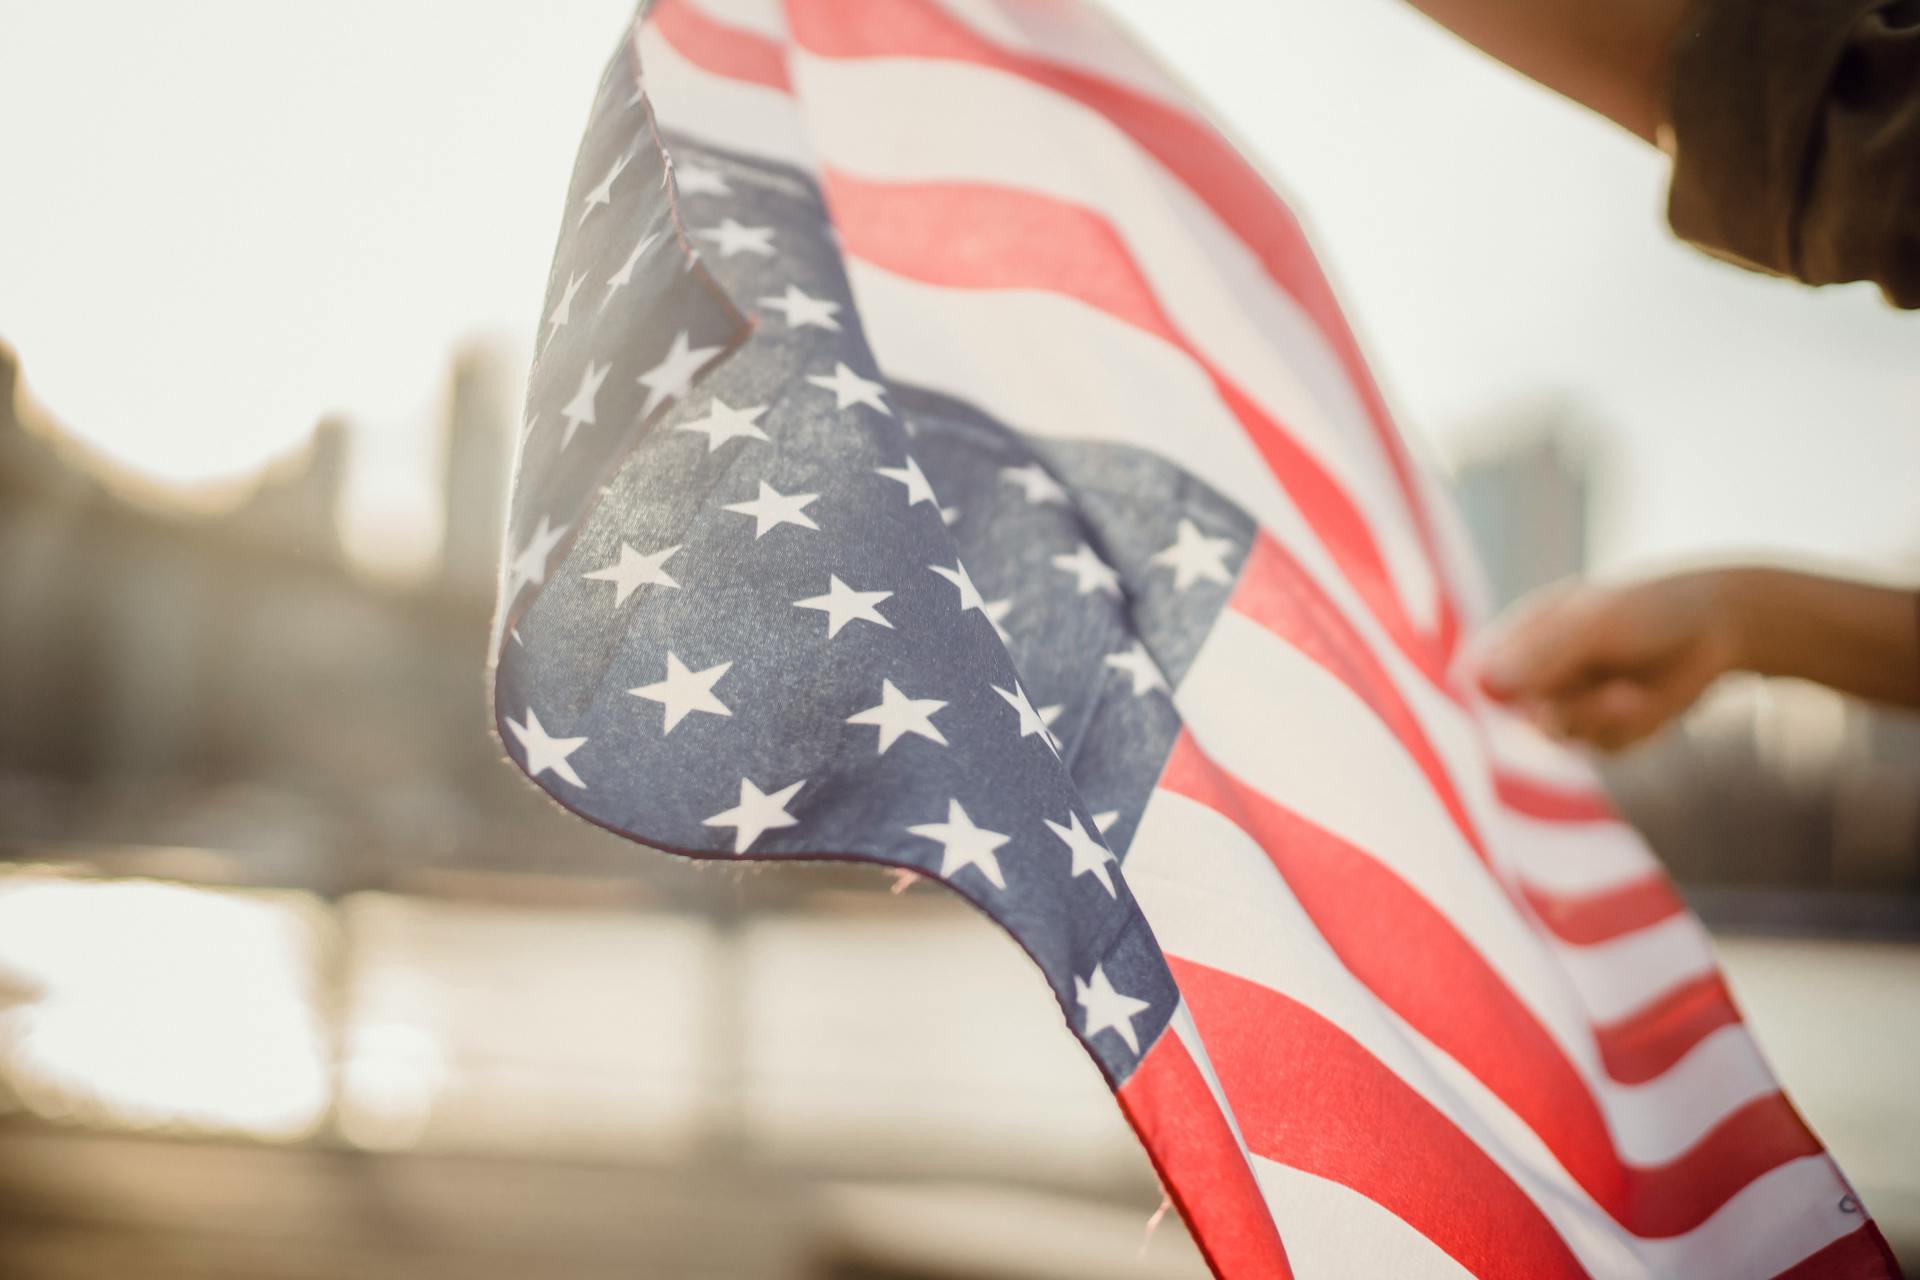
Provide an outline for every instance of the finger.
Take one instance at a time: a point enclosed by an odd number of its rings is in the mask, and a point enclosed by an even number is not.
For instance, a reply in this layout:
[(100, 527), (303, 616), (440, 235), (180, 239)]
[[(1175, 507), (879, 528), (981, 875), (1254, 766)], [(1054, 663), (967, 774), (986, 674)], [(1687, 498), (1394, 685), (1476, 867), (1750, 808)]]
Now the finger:
[(1609, 751), (1620, 751), (1653, 736), (1686, 711), (1719, 673), (1710, 654), (1696, 653), (1666, 669), (1655, 682), (1616, 677), (1553, 703), (1550, 718), (1561, 735)]
[(1606, 751), (1617, 751), (1657, 731), (1668, 718), (1660, 712), (1653, 689), (1624, 678), (1614, 678), (1553, 704), (1552, 715), (1562, 737)]
[(1520, 611), (1513, 620), (1497, 630), (1479, 660), (1479, 682), (1489, 696), (1505, 701), (1548, 698), (1578, 685), (1594, 659), (1602, 633), (1599, 593), (1582, 588), (1560, 591)]

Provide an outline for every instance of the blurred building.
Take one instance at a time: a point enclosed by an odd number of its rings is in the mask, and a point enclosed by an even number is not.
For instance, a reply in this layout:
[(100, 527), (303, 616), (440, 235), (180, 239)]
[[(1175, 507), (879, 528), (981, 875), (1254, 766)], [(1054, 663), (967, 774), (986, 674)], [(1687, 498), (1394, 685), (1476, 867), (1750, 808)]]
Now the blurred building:
[(558, 815), (505, 764), (488, 728), (483, 669), (510, 443), (507, 377), (485, 353), (466, 352), (454, 364), (446, 423), (444, 553), (439, 571), (414, 585), (374, 581), (356, 572), (343, 551), (338, 515), (350, 443), (344, 423), (322, 421), (303, 451), (273, 468), (244, 500), (220, 515), (187, 514), (121, 495), (29, 403), (11, 353), (0, 353), (0, 653), (0, 847), (181, 846), (227, 855), (234, 879), (335, 892), (400, 884), (437, 868), (520, 868), (535, 848), (544, 867), (622, 873), (637, 861), (630, 847)]
[(1562, 403), (1548, 402), (1517, 408), (1488, 421), (1475, 431), (1454, 459), (1454, 494), (1480, 555), (1495, 605), (1504, 606), (1536, 589), (1582, 572), (1588, 564), (1593, 478), (1592, 451), (1578, 417)]
[(509, 378), (501, 360), (483, 349), (471, 349), (457, 356), (453, 366), (443, 450), (442, 487), (444, 518), (439, 577), (448, 593), (469, 599), (485, 599), (490, 608), (496, 582), (496, 566), (504, 524), (512, 449)]

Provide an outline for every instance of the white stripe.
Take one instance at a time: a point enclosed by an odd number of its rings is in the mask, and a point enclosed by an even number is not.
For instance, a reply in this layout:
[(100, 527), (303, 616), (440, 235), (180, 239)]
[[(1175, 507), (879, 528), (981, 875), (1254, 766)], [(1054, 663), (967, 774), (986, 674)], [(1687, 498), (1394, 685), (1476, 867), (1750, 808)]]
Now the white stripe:
[(1288, 1261), (1296, 1280), (1352, 1280), (1357, 1277), (1415, 1280), (1473, 1280), (1471, 1273), (1411, 1226), (1374, 1201), (1341, 1184), (1256, 1156), (1254, 1166), (1259, 1184), (1279, 1226)]
[(1553, 787), (1602, 790), (1597, 773), (1584, 757), (1552, 741), (1522, 717), (1504, 706), (1482, 698), (1478, 700), (1479, 717), (1486, 729), (1488, 748), (1492, 759), (1504, 769), (1520, 777)]
[(938, 0), (948, 14), (988, 40), (1014, 50), (1110, 80), (1183, 114), (1194, 116), (1194, 108), (1164, 70), (1152, 61), (1096, 7), (1088, 4), (1036, 3), (1026, 0)]
[(1387, 459), (1342, 365), (1318, 329), (1215, 214), (1105, 117), (1017, 75), (967, 63), (925, 59), (842, 59), (817, 57), (796, 49), (792, 69), (810, 137), (827, 167), (886, 182), (968, 182), (1010, 188), (1088, 208), (1115, 226), (1176, 328), (1326, 468), (1365, 515), (1412, 617), (1431, 619), (1436, 585)]
[(817, 171), (802, 121), (790, 94), (762, 85), (714, 75), (692, 64), (679, 54), (652, 23), (635, 29), (642, 69), (642, 84), (661, 126), (715, 145), (790, 164), (810, 173)]
[(1581, 947), (1561, 945), (1554, 948), (1593, 1020), (1604, 1025), (1618, 1022), (1653, 1003), (1676, 987), (1717, 971), (1707, 933), (1696, 918), (1685, 912), (1596, 945)]
[(1662, 872), (1661, 865), (1634, 830), (1619, 822), (1558, 822), (1541, 820), (1503, 809), (1496, 812), (1487, 836), (1499, 846), (1505, 861), (1528, 882), (1548, 892), (1569, 895), (1595, 894), (1633, 883)]
[(1259, 847), (1227, 819), (1201, 803), (1158, 790), (1144, 813), (1123, 871), (1166, 952), (1234, 975), (1294, 999), (1348, 1034), (1487, 1153), (1541, 1210), (1595, 1276), (1744, 1274), (1742, 1260), (1766, 1276), (1859, 1225), (1836, 1207), (1846, 1187), (1823, 1156), (1794, 1161), (1756, 1180), (1695, 1231), (1665, 1240), (1642, 1240), (1630, 1235), (1593, 1203), (1523, 1121), (1454, 1061), (1379, 1003), (1338, 961)]
[(674, 0), (701, 12), (714, 22), (743, 29), (761, 37), (785, 44), (790, 38), (782, 0)]

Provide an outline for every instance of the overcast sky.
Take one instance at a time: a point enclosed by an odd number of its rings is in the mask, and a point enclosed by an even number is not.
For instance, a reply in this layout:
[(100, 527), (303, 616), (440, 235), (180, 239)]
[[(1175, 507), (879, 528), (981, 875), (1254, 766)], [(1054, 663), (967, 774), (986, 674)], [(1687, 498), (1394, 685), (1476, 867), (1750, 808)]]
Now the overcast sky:
[[(19, 348), (33, 391), (79, 435), (131, 471), (171, 485), (231, 481), (294, 446), (321, 413), (339, 409), (358, 424), (351, 528), (363, 553), (418, 558), (431, 539), (432, 429), (454, 341), (490, 336), (524, 365), (574, 147), (600, 66), (630, 12), (629, 0), (205, 0), (167, 6), (121, 0), (0, 0), (0, 336)], [(1896, 314), (1865, 288), (1813, 292), (1749, 276), (1673, 244), (1661, 220), (1661, 157), (1451, 41), (1394, 0), (1113, 0), (1283, 185), (1309, 224), (1404, 423), (1445, 452), (1509, 406), (1559, 396), (1577, 405), (1610, 456), (1618, 501), (1603, 514), (1597, 551), (1608, 568), (1722, 549), (1805, 553), (1881, 562), (1920, 549), (1920, 317)]]

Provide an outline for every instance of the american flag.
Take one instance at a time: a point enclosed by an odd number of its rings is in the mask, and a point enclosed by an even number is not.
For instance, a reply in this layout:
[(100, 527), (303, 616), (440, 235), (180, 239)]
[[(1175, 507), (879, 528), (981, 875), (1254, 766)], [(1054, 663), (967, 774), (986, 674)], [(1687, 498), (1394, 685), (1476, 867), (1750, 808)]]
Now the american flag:
[(566, 809), (646, 845), (693, 856), (867, 860), (941, 880), (1003, 926), (1033, 959), (1112, 1088), (1211, 1266), (1222, 1277), (1891, 1277), (1893, 1259), (1840, 1172), (1782, 1095), (1730, 1001), (1702, 931), (1637, 837), (1611, 815), (1587, 768), (1472, 692), (1455, 661), (1476, 609), (1475, 572), (1434, 480), (1402, 443), (1292, 214), (1175, 85), (1102, 16), (1074, 0), (669, 0), (642, 14), (602, 79), (563, 215), (516, 468), (494, 646), (496, 723), (511, 757)]

